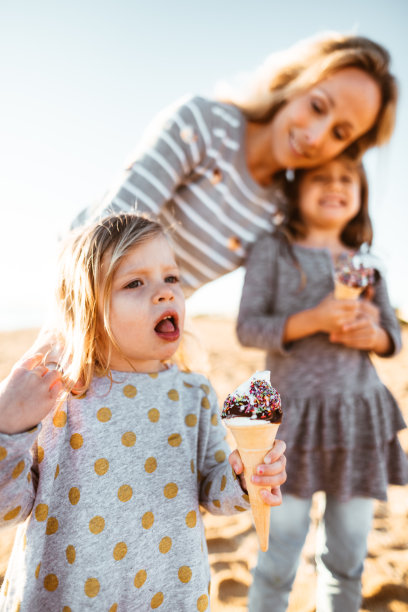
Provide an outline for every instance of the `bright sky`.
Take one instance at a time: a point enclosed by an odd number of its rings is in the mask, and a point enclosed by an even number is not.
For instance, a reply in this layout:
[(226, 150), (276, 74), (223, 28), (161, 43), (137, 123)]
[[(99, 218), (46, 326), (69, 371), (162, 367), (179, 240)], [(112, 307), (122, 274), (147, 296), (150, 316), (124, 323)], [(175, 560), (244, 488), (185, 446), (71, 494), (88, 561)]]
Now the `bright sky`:
[[(39, 325), (43, 322), (52, 285), (57, 238), (78, 210), (100, 198), (141, 136), (145, 126), (161, 108), (188, 93), (210, 94), (216, 81), (256, 67), (268, 54), (322, 30), (353, 31), (373, 38), (390, 49), (401, 90), (397, 128), (390, 147), (368, 157), (376, 252), (384, 259), (392, 302), (408, 315), (408, 241), (407, 237), (408, 221), (406, 145), (408, 138), (408, 2), (404, 0), (345, 0), (335, 3), (319, 0), (307, 3), (302, 0), (208, 0), (204, 3), (191, 0), (59, 0), (0, 0), (0, 134), (0, 195), (1, 209), (0, 242), (0, 330)], [(238, 305), (242, 274), (241, 270), (201, 290), (194, 297), (189, 312), (235, 312)]]

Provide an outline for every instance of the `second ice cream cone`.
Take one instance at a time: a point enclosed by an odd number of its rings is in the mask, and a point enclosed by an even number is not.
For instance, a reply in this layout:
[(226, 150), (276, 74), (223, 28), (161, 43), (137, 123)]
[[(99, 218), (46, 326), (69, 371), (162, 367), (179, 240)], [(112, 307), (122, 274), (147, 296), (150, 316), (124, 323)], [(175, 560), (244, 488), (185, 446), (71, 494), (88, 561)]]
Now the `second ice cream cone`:
[(363, 290), (363, 287), (351, 287), (347, 285), (336, 280), (335, 285), (334, 295), (335, 299), (346, 299), (353, 300), (353, 299), (357, 300)]
[(235, 440), (242, 460), (244, 465), (244, 474), (250, 502), (253, 519), (261, 550), (265, 552), (268, 548), (270, 517), (270, 507), (264, 503), (260, 495), (260, 487), (251, 482), (251, 476), (256, 473), (256, 467), (263, 462), (264, 457), (271, 448), (275, 439), (279, 425), (274, 423), (254, 421), (247, 424), (243, 424), (243, 420), (239, 418), (227, 419), (226, 425), (231, 431)]

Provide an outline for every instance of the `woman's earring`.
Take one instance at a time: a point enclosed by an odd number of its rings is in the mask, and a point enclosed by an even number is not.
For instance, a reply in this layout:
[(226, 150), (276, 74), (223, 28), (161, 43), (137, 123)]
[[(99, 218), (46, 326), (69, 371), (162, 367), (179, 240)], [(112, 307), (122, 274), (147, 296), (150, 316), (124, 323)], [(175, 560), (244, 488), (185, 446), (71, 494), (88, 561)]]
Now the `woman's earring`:
[(288, 182), (292, 182), (293, 181), (295, 177), (295, 173), (294, 169), (290, 168), (287, 168), (285, 174), (286, 179)]

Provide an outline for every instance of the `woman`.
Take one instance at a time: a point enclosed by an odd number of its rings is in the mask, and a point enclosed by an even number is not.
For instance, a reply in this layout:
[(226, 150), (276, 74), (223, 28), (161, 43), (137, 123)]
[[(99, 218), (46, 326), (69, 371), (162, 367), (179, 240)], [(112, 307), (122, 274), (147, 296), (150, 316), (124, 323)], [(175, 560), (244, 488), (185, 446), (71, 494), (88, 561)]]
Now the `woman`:
[(84, 211), (74, 223), (79, 224), (84, 218), (112, 210), (136, 209), (158, 216), (162, 223), (173, 228), (173, 240), (187, 294), (241, 265), (245, 259), (248, 249), (261, 233), (272, 229), (279, 204), (278, 175), (289, 168), (307, 168), (320, 165), (348, 148), (357, 156), (368, 148), (386, 142), (392, 134), (397, 98), (396, 82), (389, 70), (390, 56), (383, 47), (364, 37), (330, 33), (307, 40), (284, 52), (272, 55), (255, 74), (251, 85), (221, 101), (195, 97), (162, 114), (139, 148), (131, 164), (96, 209)]

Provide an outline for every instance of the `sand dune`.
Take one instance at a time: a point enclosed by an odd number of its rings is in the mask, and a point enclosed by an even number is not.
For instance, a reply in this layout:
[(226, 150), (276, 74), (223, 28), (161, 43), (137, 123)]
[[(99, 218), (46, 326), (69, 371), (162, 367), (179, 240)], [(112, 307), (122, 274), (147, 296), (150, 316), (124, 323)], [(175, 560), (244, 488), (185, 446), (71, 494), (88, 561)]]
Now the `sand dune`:
[[(408, 612), (408, 486), (402, 487), (390, 487), (388, 503), (377, 502), (373, 527), (369, 540), (369, 549), (363, 579), (363, 606), (360, 612)], [(212, 612), (240, 612), (246, 610), (248, 587), (251, 581), (251, 570), (256, 561), (258, 546), (249, 513), (232, 517), (217, 517), (206, 514), (205, 519), (212, 574)], [(192, 320), (191, 324), (196, 340), (190, 342), (200, 351), (196, 366), (202, 370), (206, 369), (221, 402), (231, 390), (256, 370), (263, 368), (263, 355), (261, 351), (241, 348), (235, 338), (233, 320), (202, 317)], [(313, 551), (314, 547), (314, 531), (319, 512), (318, 495), (312, 511), (312, 527), (308, 537), (290, 603), (290, 612), (313, 612), (315, 579)], [(382, 378), (397, 398), (408, 422), (408, 328), (403, 329), (404, 349), (400, 355), (390, 360), (375, 359)], [(26, 349), (37, 335), (35, 330), (0, 333), (0, 380), (7, 374), (11, 365)], [(4, 575), (13, 540), (13, 531), (2, 531), (0, 539), (0, 576)], [(408, 453), (408, 429), (400, 434), (404, 450)]]

